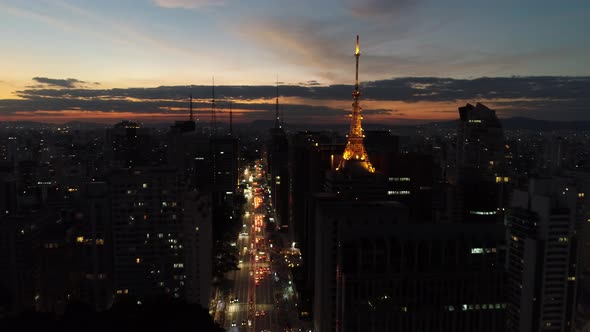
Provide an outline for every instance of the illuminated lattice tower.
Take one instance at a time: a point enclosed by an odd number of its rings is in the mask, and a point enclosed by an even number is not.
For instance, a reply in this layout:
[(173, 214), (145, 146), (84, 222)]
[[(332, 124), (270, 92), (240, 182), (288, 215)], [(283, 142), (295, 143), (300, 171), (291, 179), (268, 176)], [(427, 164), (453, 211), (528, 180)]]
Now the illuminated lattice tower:
[(360, 52), (359, 41), (359, 37), (357, 34), (355, 54), (356, 62), (355, 84), (355, 88), (353, 92), (353, 99), (350, 130), (347, 139), (347, 143), (341, 160), (337, 169), (337, 170), (349, 168), (354, 164), (359, 166), (371, 172), (375, 171), (369, 160), (366, 150), (363, 143), (364, 137), (361, 121), (364, 118), (360, 115), (362, 110), (359, 104), (359, 100), (360, 94), (359, 87), (358, 72)]

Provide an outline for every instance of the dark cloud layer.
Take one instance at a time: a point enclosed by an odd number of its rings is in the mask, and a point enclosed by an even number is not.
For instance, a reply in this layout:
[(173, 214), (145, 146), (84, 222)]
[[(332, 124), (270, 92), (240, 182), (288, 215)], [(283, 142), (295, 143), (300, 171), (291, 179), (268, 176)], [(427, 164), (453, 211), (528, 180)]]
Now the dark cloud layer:
[[(471, 99), (534, 98), (567, 100), (590, 98), (590, 77), (562, 77), (548, 76), (546, 77), (523, 77), (460, 79), (425, 77), (396, 78), (362, 83), (361, 88), (364, 99), (379, 100), (394, 100), (411, 102), (426, 101), (451, 101)], [(49, 98), (65, 98), (69, 99), (86, 98), (101, 98), (110, 99), (115, 98), (162, 99), (182, 99), (191, 94), (196, 98), (210, 98), (211, 86), (161, 86), (152, 88), (98, 89), (28, 89), (15, 92), (18, 96), (26, 99)], [(349, 100), (353, 85), (339, 85), (321, 86), (316, 84), (306, 85), (284, 85), (280, 87), (280, 95), (286, 97), (299, 97), (315, 99), (340, 100)], [(231, 86), (216, 86), (216, 95), (221, 99), (237, 99), (248, 100), (264, 98), (274, 98), (276, 94), (276, 87), (271, 85), (265, 86)]]
[[(546, 119), (567, 120), (590, 119), (588, 107), (590, 100), (590, 77), (513, 77), (461, 79), (426, 77), (407, 77), (367, 82), (361, 84), (362, 100), (385, 101), (399, 101), (408, 103), (429, 102), (451, 102), (478, 101), (490, 102), (500, 109), (499, 113), (504, 116), (518, 115)], [(206, 102), (210, 97), (210, 86), (165, 86), (149, 88), (103, 89), (89, 89), (73, 88), (76, 84), (85, 83), (76, 79), (59, 80), (35, 77), (34, 81), (64, 87), (64, 89), (27, 89), (15, 92), (21, 99), (0, 100), (0, 114), (8, 115), (24, 111), (51, 110), (85, 110), (110, 112), (163, 113), (178, 114), (184, 112), (188, 104), (187, 96), (191, 93), (196, 100), (195, 108), (207, 109), (210, 105)], [(299, 121), (304, 121), (309, 117), (326, 117), (342, 115), (351, 110), (311, 105), (311, 100), (322, 101), (345, 101), (351, 99), (352, 85), (337, 85), (323, 86), (313, 80), (299, 85), (281, 85), (280, 90), (281, 97), (299, 97), (297, 104), (284, 104), (282, 107), (287, 117)], [(221, 109), (230, 100), (234, 101), (234, 109), (257, 111), (247, 114), (248, 118), (254, 119), (267, 117), (274, 108), (273, 102), (276, 92), (276, 86), (216, 86), (216, 93)], [(400, 116), (408, 112), (401, 113), (390, 109), (364, 109), (365, 114), (395, 115)]]
[[(77, 79), (72, 78), (62, 79), (56, 79), (44, 77), (34, 77), (33, 80), (39, 83), (44, 84), (50, 86), (66, 88), (72, 88), (77, 87), (81, 84), (87, 83), (85, 81), (81, 81)], [(94, 84), (99, 84), (95, 82)]]

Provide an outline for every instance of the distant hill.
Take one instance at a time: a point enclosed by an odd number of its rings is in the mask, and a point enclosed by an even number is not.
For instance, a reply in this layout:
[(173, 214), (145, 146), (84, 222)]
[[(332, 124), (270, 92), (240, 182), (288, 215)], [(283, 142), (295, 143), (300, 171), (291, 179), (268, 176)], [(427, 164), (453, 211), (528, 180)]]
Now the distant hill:
[(555, 121), (539, 120), (522, 117), (511, 117), (513, 118), (502, 119), (501, 122), (505, 129), (519, 129), (538, 130), (542, 131), (551, 130), (590, 130), (590, 121)]

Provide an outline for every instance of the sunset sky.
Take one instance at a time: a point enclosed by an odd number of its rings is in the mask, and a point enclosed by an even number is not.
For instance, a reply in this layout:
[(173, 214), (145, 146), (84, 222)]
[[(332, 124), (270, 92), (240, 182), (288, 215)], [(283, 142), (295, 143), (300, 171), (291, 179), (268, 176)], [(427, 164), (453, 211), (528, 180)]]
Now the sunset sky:
[(194, 95), (197, 111), (207, 113), (213, 75), (221, 111), (226, 112), (229, 99), (233, 100), (237, 122), (272, 118), (274, 86), (277, 76), (281, 84), (281, 102), (287, 122), (341, 122), (350, 110), (352, 85), (354, 77), (354, 38), (359, 33), (361, 42), (361, 102), (368, 122), (399, 123), (457, 118), (457, 107), (469, 102), (485, 102), (503, 117), (516, 116), (556, 120), (590, 120), (590, 2), (586, 0), (547, 1), (543, 0), (445, 0), (296, 0), (105, 0), (99, 1), (67, 0), (0, 0), (0, 120), (27, 120), (57, 122), (80, 120), (111, 122), (123, 119), (168, 121), (182, 117), (187, 112), (189, 92)]

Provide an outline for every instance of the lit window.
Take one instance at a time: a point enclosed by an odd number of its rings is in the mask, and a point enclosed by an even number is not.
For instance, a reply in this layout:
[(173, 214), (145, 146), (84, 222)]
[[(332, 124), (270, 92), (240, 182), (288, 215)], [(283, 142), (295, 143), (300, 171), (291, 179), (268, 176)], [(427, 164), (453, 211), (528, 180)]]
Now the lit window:
[(389, 181), (400, 182), (408, 182), (412, 180), (408, 177), (391, 177), (390, 176)]
[(579, 192), (578, 195), (579, 198), (584, 198), (585, 197), (585, 193), (583, 192)]
[(575, 281), (576, 279), (576, 277), (575, 276), (571, 276), (566, 279), (569, 281)]
[(85, 242), (84, 241), (84, 237), (83, 236), (79, 236), (76, 238), (76, 242), (81, 243)]
[(496, 215), (497, 213), (497, 211), (470, 211), (470, 214), (473, 215)]
[(388, 191), (387, 194), (390, 195), (409, 195), (410, 193), (410, 191), (404, 190), (397, 190), (393, 191)]
[(140, 258), (136, 258), (136, 264), (137, 264), (141, 263), (141, 259)]
[(148, 183), (143, 183), (142, 187), (144, 188), (148, 188)]

